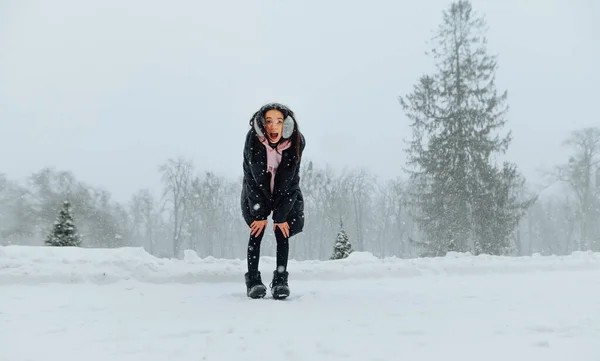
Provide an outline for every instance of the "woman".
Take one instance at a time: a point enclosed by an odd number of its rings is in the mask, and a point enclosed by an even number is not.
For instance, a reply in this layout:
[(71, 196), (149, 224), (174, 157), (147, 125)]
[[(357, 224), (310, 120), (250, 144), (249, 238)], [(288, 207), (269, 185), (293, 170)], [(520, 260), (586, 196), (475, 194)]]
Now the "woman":
[(305, 146), (305, 140), (298, 128), (294, 113), (286, 106), (276, 103), (265, 104), (250, 120), (250, 129), (247, 133), (243, 155), (243, 185), (241, 197), (242, 214), (250, 230), (247, 254), (247, 263), (248, 271), (245, 275), (248, 298), (263, 298), (266, 293), (266, 288), (262, 281), (258, 266), (260, 255), (260, 245), (266, 229), (268, 216), (272, 214), (273, 226), (277, 244), (276, 256), (277, 266), (273, 274), (273, 280), (270, 286), (273, 297), (279, 299), (289, 296), (288, 274), (287, 267), (289, 248), (289, 238), (301, 232), (304, 226), (304, 203), (299, 184), (299, 174), (302, 154)]

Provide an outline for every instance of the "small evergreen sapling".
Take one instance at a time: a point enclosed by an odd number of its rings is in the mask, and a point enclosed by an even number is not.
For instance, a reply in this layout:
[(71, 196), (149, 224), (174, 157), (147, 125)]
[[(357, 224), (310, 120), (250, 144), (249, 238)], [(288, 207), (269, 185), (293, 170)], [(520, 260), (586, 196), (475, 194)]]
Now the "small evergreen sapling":
[(349, 241), (348, 237), (343, 227), (343, 222), (341, 219), (340, 226), (340, 230), (337, 235), (336, 242), (334, 247), (333, 254), (330, 259), (335, 260), (346, 258), (353, 252), (352, 246)]
[(65, 201), (59, 215), (54, 223), (54, 227), (48, 236), (45, 242), (46, 246), (55, 246), (80, 247), (83, 238), (78, 233), (73, 221), (73, 218), (71, 209), (71, 205), (69, 201)]

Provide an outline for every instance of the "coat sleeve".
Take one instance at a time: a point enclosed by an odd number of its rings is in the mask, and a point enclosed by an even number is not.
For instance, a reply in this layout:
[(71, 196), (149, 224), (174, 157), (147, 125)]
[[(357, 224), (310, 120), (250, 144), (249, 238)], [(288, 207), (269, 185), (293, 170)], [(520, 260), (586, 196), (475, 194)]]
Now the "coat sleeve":
[[(294, 176), (290, 185), (287, 190), (283, 190), (283, 194), (277, 198), (276, 202), (274, 205), (273, 216), (272, 218), (274, 223), (282, 223), (286, 221), (294, 206), (300, 191), (299, 185), (300, 177), (299, 175), (301, 166), (301, 160), (297, 164)], [(304, 137), (301, 135), (302, 142), (300, 150), (300, 155), (302, 155), (305, 145)]]
[(244, 151), (243, 169), (245, 181), (243, 186), (247, 187), (246, 192), (248, 200), (248, 205), (251, 216), (255, 220), (266, 220), (270, 212), (268, 200), (266, 196), (257, 183), (251, 171), (249, 155), (251, 151), (247, 148), (250, 147), (249, 140), (247, 140)]

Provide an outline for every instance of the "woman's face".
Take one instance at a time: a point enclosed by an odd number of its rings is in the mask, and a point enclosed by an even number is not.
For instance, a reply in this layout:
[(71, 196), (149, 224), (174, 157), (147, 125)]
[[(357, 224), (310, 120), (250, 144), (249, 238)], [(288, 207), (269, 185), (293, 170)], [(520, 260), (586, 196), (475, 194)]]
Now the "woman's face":
[(280, 140), (282, 136), (283, 126), (284, 121), (282, 112), (273, 109), (266, 112), (265, 117), (265, 127), (267, 132), (267, 136), (271, 143), (276, 143)]

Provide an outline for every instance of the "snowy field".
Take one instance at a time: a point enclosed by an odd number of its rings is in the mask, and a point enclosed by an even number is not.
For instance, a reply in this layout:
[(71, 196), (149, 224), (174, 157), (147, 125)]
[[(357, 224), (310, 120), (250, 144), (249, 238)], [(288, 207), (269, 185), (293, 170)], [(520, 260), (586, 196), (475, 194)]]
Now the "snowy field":
[[(184, 260), (157, 259), (137, 248), (102, 250), (12, 246), (0, 248), (0, 361), (80, 361), (261, 360), (350, 360), (445, 360), (528, 360), (600, 360), (600, 253), (578, 253), (564, 257), (494, 257), (453, 254), (443, 258), (404, 260), (391, 258), (380, 260), (366, 253), (355, 253), (347, 260), (289, 262), (291, 297), (284, 301), (246, 299), (243, 281), (244, 260), (199, 259), (190, 251)], [(274, 258), (262, 258), (260, 267), (267, 280), (274, 263)]]

